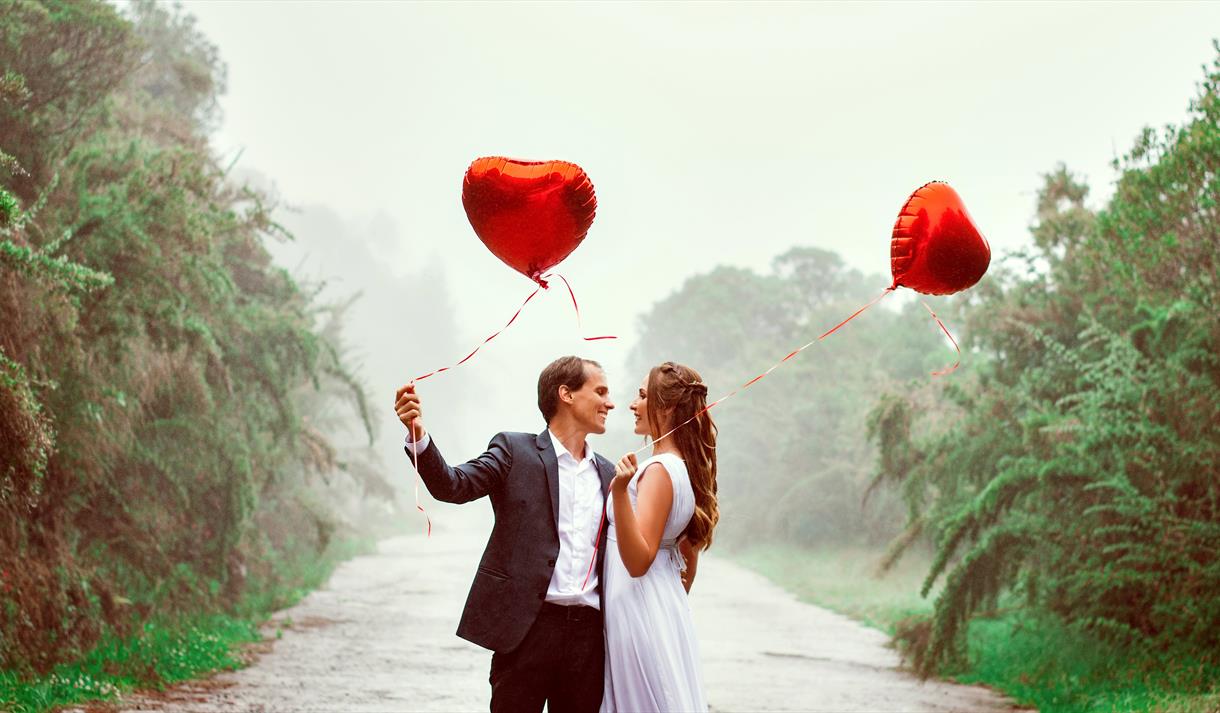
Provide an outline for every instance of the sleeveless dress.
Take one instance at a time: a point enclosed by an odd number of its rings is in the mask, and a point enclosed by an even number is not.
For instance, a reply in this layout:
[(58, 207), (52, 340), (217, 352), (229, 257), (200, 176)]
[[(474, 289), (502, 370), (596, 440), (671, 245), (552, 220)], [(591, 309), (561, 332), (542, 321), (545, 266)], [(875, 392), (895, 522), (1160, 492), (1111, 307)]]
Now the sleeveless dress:
[[(659, 454), (643, 462), (627, 487), (630, 501), (636, 509), (638, 481), (650, 464), (660, 462), (668, 472), (673, 486), (673, 500), (657, 555), (649, 570), (642, 577), (632, 577), (624, 565), (618, 550), (612, 498), (607, 498), (608, 541), (606, 545), (604, 579), (605, 595), (604, 615), (606, 650), (605, 690), (601, 710), (605, 713), (642, 713), (650, 711), (706, 711), (696, 639), (686, 592), (679, 577), (685, 566), (676, 542), (695, 511), (695, 499), (684, 462), (675, 454)], [(658, 477), (661, 473), (655, 468), (650, 478)]]

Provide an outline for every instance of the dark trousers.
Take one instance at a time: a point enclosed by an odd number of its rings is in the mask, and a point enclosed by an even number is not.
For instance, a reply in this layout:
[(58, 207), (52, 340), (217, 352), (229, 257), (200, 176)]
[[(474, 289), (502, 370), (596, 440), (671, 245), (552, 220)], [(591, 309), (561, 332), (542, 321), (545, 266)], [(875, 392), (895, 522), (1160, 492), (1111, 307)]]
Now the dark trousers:
[(604, 683), (604, 636), (601, 612), (595, 608), (579, 606), (563, 606), (546, 603), (520, 645), (511, 652), (493, 654), (490, 673), (492, 713), (529, 713), (542, 711), (545, 701), (549, 713), (596, 713), (601, 705)]

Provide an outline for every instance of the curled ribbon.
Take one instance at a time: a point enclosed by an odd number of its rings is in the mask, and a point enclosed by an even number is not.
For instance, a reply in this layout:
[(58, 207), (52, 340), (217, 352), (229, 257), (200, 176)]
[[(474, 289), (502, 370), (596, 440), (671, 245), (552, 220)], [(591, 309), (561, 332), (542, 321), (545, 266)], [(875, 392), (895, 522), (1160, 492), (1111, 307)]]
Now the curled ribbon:
[(415, 503), (417, 510), (423, 514), (426, 520), (427, 525), (426, 534), (430, 538), (432, 528), (430, 518), (420, 502), (419, 487), (420, 479), (418, 467), (418, 461), (417, 442), (414, 438), (410, 441), (411, 451), (412, 463), (417, 475), (414, 485), (414, 491)]
[[(550, 286), (546, 280), (553, 275), (563, 281), (570, 295), (576, 316), (579, 330), (583, 330), (579, 307), (573, 290), (570, 284), (562, 274), (556, 273), (548, 273), (534, 278), (539, 286), (527, 296), (520, 306), (504, 326), (486, 338), (468, 354), (460, 360), (452, 365), (433, 370), (415, 378), (412, 383), (420, 381), (462, 365), (477, 354), (483, 346), (490, 342), (514, 323), (526, 306), (540, 291), (549, 290)], [(412, 460), (417, 476), (415, 484), (415, 498), (417, 510), (423, 514), (427, 520), (427, 531), (430, 538), (431, 526), (430, 518), (420, 502), (418, 465), (415, 441), (411, 441)], [(594, 341), (616, 339), (615, 335), (602, 335), (604, 336), (581, 337), (585, 341)]]
[[(541, 291), (550, 289), (550, 285), (546, 282), (546, 278), (553, 276), (560, 278), (566, 286), (572, 301), (578, 324), (578, 329), (582, 329), (580, 310), (573, 291), (570, 284), (563, 275), (556, 273), (548, 273), (537, 278), (538, 287), (534, 289), (504, 326), (489, 336), (469, 353), (455, 364), (434, 370), (415, 378), (414, 381), (420, 381), (457, 367), (469, 360), (485, 345), (491, 341), (508, 328), (518, 317), (522, 312), (527, 304)], [(594, 341), (612, 339), (617, 339), (615, 335), (603, 335), (605, 336), (581, 337), (585, 341)]]

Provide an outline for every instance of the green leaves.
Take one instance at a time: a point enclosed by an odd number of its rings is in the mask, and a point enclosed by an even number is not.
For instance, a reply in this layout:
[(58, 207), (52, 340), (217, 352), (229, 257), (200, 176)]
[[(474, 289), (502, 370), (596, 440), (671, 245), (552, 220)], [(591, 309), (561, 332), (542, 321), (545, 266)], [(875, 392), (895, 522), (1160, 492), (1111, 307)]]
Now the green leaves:
[(309, 398), (322, 384), (356, 400), (368, 424), (361, 385), (337, 345), (338, 326), (317, 324), (320, 307), (272, 262), (264, 241), (282, 236), (266, 196), (230, 183), (208, 146), (206, 133), (225, 74), (214, 49), (178, 10), (156, 2), (134, 3), (126, 20), (111, 4), (89, 0), (6, 1), (0, 16), (0, 146), (17, 155), (0, 152), (0, 428), (0, 571), (19, 573), (0, 594), (0, 668), (44, 670), (82, 654), (104, 635), (120, 634), (147, 617), (170, 617), (233, 605), (264, 588), (270, 597), (305, 586), (295, 560), (315, 557), (328, 546), (335, 522), (309, 491), (310, 468), (335, 469), (334, 448), (314, 425), (330, 412), (337, 395)]
[(923, 591), (945, 578), (932, 618), (900, 635), (917, 667), (925, 675), (961, 661), (968, 623), (1002, 597), (1024, 593), (1023, 604), (1039, 616), (1048, 613), (1115, 644), (1166, 649), (1220, 664), (1220, 356), (1215, 275), (1219, 272), (1220, 216), (1214, 208), (1220, 159), (1220, 58), (1190, 119), (1183, 127), (1144, 132), (1123, 162), (1115, 196), (1095, 217), (1083, 204), (1088, 189), (1062, 167), (1046, 176), (1033, 233), (1038, 252), (1025, 257), (1032, 269), (983, 296), (968, 312), (976, 345), (993, 356), (990, 369), (955, 402), (955, 420), (937, 426), (907, 416), (920, 413), (913, 397), (890, 395), (877, 402), (870, 416), (870, 435), (880, 447), (876, 476), (901, 483), (913, 525), (933, 534), (938, 550)]

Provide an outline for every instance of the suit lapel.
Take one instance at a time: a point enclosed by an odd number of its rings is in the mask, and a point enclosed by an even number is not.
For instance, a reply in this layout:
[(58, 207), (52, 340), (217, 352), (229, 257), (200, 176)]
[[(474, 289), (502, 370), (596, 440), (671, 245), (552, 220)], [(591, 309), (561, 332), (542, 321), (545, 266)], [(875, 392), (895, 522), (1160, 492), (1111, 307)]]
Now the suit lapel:
[(595, 460), (601, 481), (602, 490), (603, 496), (608, 496), (609, 492), (610, 484), (613, 479), (615, 472), (615, 468), (608, 460), (602, 459)]
[(535, 439), (539, 450), (539, 456), (542, 462), (548, 486), (552, 510), (553, 519), (556, 530), (558, 529), (559, 488), (557, 456), (552, 443), (549, 431), (545, 430)]

